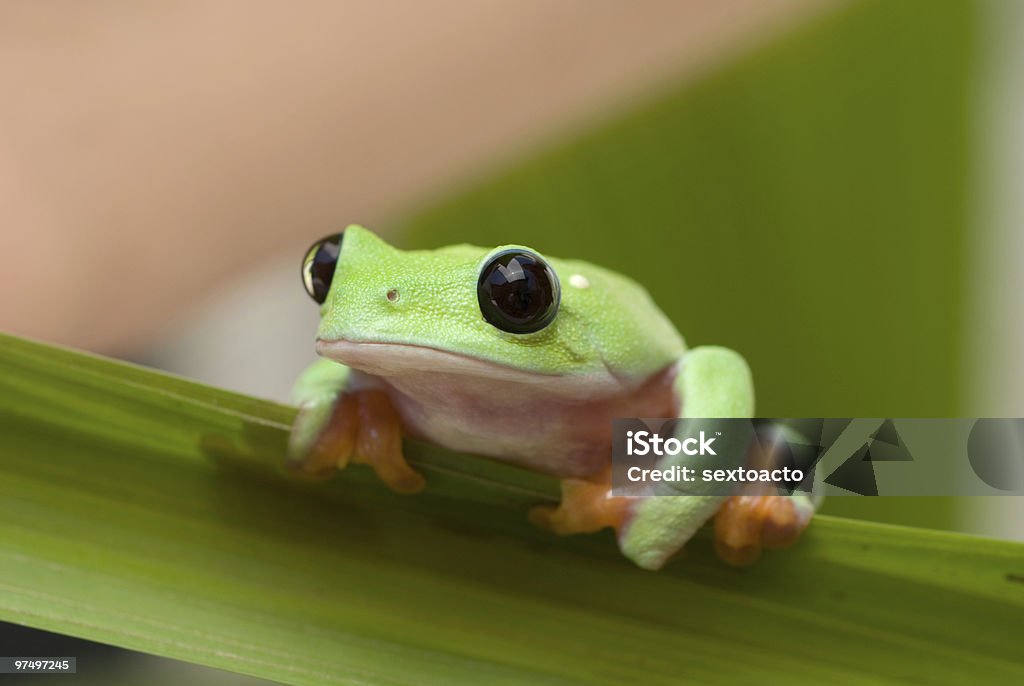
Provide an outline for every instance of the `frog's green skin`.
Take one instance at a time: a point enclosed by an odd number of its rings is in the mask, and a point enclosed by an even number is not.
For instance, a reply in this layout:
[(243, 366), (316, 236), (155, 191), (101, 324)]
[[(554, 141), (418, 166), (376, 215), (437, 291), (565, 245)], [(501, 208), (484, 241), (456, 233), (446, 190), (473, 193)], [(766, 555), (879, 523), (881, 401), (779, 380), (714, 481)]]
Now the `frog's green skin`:
[[(328, 419), (331, 405), (340, 393), (370, 389), (384, 390), (399, 413), (406, 433), (454, 450), (488, 456), (563, 478), (584, 478), (600, 473), (610, 463), (610, 424), (615, 417), (749, 417), (753, 411), (753, 390), (749, 369), (740, 355), (722, 348), (708, 347), (687, 351), (682, 337), (639, 285), (623, 276), (585, 262), (545, 257), (562, 284), (561, 304), (554, 322), (533, 334), (507, 334), (488, 323), (480, 313), (476, 288), (480, 269), (497, 249), (460, 245), (427, 251), (399, 251), (358, 225), (346, 229), (330, 291), (322, 307), (316, 347), (322, 358), (305, 372), (296, 385), (295, 400), (301, 407), (290, 447), (294, 457), (306, 452)], [(715, 512), (723, 498), (716, 496), (637, 498), (619, 532), (620, 547), (637, 565), (658, 569)]]

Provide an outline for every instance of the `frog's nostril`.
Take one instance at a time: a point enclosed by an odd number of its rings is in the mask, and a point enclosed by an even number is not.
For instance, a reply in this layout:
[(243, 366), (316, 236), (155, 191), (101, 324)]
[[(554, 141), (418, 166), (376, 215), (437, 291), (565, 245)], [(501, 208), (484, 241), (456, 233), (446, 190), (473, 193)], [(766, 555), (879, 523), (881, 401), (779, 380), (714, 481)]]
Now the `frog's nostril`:
[(393, 289), (388, 290), (386, 294), (387, 300), (391, 302), (395, 302), (399, 300), (400, 294), (397, 289), (391, 288)]

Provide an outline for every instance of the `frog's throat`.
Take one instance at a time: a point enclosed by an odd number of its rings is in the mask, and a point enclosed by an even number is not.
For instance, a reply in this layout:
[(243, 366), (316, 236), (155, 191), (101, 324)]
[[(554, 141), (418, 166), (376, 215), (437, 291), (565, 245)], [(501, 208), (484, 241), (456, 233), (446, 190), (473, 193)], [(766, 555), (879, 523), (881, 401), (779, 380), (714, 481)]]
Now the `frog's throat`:
[(564, 386), (573, 393), (591, 393), (601, 395), (610, 395), (623, 392), (627, 387), (623, 380), (603, 370), (579, 374), (548, 374), (521, 369), (462, 354), (430, 347), (412, 344), (373, 342), (355, 342), (343, 339), (335, 340), (318, 339), (315, 346), (318, 354), (370, 375), (384, 378), (420, 374), (459, 375), (517, 384), (546, 386)]

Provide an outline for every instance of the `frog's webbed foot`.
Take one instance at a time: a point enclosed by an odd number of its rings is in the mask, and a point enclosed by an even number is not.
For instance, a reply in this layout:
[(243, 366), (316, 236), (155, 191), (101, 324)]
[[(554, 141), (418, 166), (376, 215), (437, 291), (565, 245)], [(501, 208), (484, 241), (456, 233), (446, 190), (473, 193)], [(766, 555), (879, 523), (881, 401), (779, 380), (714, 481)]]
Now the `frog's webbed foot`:
[(814, 513), (814, 504), (807, 495), (799, 494), (789, 496), (777, 495), (748, 495), (733, 495), (722, 506), (715, 517), (715, 551), (722, 560), (734, 566), (745, 566), (751, 564), (759, 558), (763, 549), (778, 549), (787, 548), (795, 544), (808, 525)]
[(627, 498), (611, 496), (611, 469), (609, 467), (589, 480), (577, 479), (565, 479), (561, 481), (562, 498), (557, 506), (542, 505), (533, 507), (529, 512), (529, 520), (534, 524), (560, 535), (595, 532), (607, 527), (614, 527), (617, 531), (625, 519), (629, 502)]
[(341, 394), (331, 404), (311, 404), (301, 406), (292, 433), (292, 439), (289, 446), (289, 467), (301, 475), (317, 478), (329, 477), (335, 470), (344, 468), (350, 463), (368, 464), (391, 489), (403, 493), (419, 492), (425, 485), (425, 479), (407, 463), (402, 452), (402, 427), (399, 415), (384, 392), (376, 389)]

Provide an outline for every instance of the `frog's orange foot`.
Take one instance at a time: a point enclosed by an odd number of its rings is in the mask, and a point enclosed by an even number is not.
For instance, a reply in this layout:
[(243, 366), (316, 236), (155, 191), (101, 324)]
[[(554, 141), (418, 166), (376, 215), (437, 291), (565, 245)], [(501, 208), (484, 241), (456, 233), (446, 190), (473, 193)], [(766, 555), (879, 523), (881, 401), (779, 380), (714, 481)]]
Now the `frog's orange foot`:
[(726, 501), (715, 516), (715, 551), (722, 560), (734, 566), (745, 566), (751, 564), (759, 558), (763, 549), (780, 549), (789, 547), (795, 544), (809, 523), (815, 508), (806, 495), (785, 496), (773, 495), (735, 495)]
[(536, 506), (529, 511), (528, 517), (532, 523), (560, 535), (595, 532), (607, 527), (618, 529), (624, 521), (629, 500), (625, 498), (611, 496), (611, 475), (610, 468), (590, 480), (565, 479), (561, 482), (562, 496), (561, 502), (556, 506)]
[(358, 400), (355, 394), (340, 395), (336, 400), (311, 402), (300, 407), (290, 435), (288, 459), (286, 465), (290, 471), (299, 476), (317, 479), (327, 478), (346, 465), (354, 449), (358, 419)]
[(398, 414), (384, 392), (372, 390), (343, 394), (338, 398), (331, 409), (329, 417), (310, 447), (302, 454), (291, 458), (287, 464), (294, 472), (307, 477), (322, 478), (331, 475), (335, 470), (345, 468), (350, 462), (368, 464), (391, 489), (401, 493), (413, 493), (422, 490), (425, 485), (424, 477), (408, 464), (402, 452), (402, 425)]

